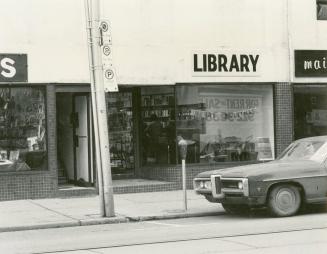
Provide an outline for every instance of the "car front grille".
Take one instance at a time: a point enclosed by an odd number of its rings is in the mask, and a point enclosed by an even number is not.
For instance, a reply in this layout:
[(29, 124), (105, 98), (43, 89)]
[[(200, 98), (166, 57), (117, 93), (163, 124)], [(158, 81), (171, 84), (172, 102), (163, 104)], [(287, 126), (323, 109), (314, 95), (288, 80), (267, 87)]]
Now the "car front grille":
[[(249, 194), (249, 190), (248, 179), (246, 178), (225, 178), (220, 176), (222, 175), (212, 175), (211, 177), (212, 189), (212, 194), (214, 198), (223, 198), (227, 194), (231, 194), (237, 196), (248, 196)], [(242, 187), (239, 187), (240, 182)]]
[(237, 180), (238, 181), (232, 180), (222, 180), (221, 183), (221, 187), (224, 188), (238, 189), (238, 183), (241, 181)]
[(212, 190), (212, 194), (214, 198), (221, 198), (222, 196), (221, 179), (220, 175), (213, 175), (211, 176)]
[(216, 194), (219, 194), (217, 195), (221, 194), (221, 181), (220, 176), (216, 176), (215, 179), (215, 186)]

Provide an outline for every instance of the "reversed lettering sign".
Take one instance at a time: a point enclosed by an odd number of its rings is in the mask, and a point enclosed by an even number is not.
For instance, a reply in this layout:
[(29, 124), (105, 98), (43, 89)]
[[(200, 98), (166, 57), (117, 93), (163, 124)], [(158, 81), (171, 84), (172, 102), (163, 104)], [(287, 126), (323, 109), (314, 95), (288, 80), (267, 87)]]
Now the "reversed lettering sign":
[(192, 52), (192, 76), (260, 76), (261, 60), (261, 55), (257, 52), (245, 52), (223, 51), (219, 51), (215, 52)]
[(294, 54), (295, 70), (295, 77), (327, 77), (327, 50), (295, 50)]
[(27, 82), (28, 78), (27, 71), (27, 55), (25, 54), (0, 54), (0, 82)]

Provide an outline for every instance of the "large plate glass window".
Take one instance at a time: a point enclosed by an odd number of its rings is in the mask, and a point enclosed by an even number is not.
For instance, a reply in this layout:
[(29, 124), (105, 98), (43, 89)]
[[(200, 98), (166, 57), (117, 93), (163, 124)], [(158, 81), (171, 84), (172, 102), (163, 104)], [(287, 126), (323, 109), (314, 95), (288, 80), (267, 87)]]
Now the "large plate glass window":
[(164, 86), (160, 87), (141, 87), (141, 112), (140, 135), (141, 138), (140, 143), (141, 165), (176, 164), (176, 149), (175, 114), (175, 91), (173, 87)]
[(0, 90), (0, 171), (16, 171), (39, 170), (46, 169), (47, 148), (46, 141), (47, 137), (46, 130), (45, 97), (45, 92), (43, 88), (33, 87), (2, 87)]
[(273, 99), (272, 85), (235, 85), (231, 84), (221, 85), (214, 85), (201, 84), (197, 85), (181, 85), (176, 88), (177, 103), (176, 120), (176, 124), (177, 140), (185, 139), (188, 144), (187, 162), (192, 163), (215, 163), (235, 161), (257, 161), (272, 160), (274, 156)]
[(125, 174), (134, 174), (134, 147), (133, 124), (133, 112), (132, 107), (133, 95), (132, 91), (122, 91), (120, 92), (110, 93), (106, 93), (106, 98), (108, 117), (109, 136), (110, 152), (110, 158), (112, 171), (114, 175)]
[(317, 17), (317, 20), (327, 20), (327, 0), (316, 0)]
[(327, 133), (327, 85), (321, 84), (311, 84), (309, 85), (294, 85), (294, 135), (296, 139), (313, 136), (326, 135)]

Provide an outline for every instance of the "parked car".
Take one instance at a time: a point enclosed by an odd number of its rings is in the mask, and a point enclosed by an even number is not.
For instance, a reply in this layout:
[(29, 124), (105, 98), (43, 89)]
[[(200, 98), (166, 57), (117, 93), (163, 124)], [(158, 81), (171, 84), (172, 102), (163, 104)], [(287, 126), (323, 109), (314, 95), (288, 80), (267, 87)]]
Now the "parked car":
[(254, 164), (223, 169), (203, 172), (197, 175), (193, 182), (195, 191), (198, 194), (204, 195), (208, 201), (221, 203), (227, 213), (237, 213), (255, 207), (267, 207), (272, 215), (280, 217), (293, 215), (297, 213), (302, 205), (317, 203), (327, 203), (327, 136), (318, 136), (298, 140), (289, 145), (277, 159), (271, 162)]

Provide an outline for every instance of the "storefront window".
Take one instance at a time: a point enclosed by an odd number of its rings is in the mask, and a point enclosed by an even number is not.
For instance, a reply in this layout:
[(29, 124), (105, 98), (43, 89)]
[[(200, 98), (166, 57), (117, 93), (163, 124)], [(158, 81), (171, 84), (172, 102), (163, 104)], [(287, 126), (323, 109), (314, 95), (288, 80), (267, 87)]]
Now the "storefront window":
[(190, 163), (209, 163), (237, 161), (266, 160), (274, 159), (273, 99), (271, 85), (204, 85), (189, 85), (177, 86), (176, 91), (177, 101), (176, 124), (177, 140), (184, 139), (188, 142), (188, 151), (186, 161)]
[(120, 174), (133, 173), (134, 169), (134, 150), (133, 127), (132, 92), (128, 91), (123, 92), (115, 93), (107, 93), (106, 96), (108, 119), (109, 134), (110, 154), (111, 165), (113, 174)]
[(314, 84), (310, 85), (294, 85), (294, 129), (295, 127), (294, 133), (295, 139), (313, 136), (327, 135), (327, 85), (317, 85)]
[(317, 20), (327, 20), (327, 1), (325, 0), (316, 0), (317, 14)]
[(46, 127), (45, 102), (44, 89), (42, 88), (20, 87), (8, 88), (0, 88), (0, 172), (7, 171), (41, 170), (46, 168), (46, 161), (47, 155), (46, 150)]
[(141, 122), (140, 126), (141, 134), (141, 149), (142, 165), (165, 164), (176, 164), (176, 131), (175, 124), (175, 92), (173, 87), (145, 87), (141, 89)]

